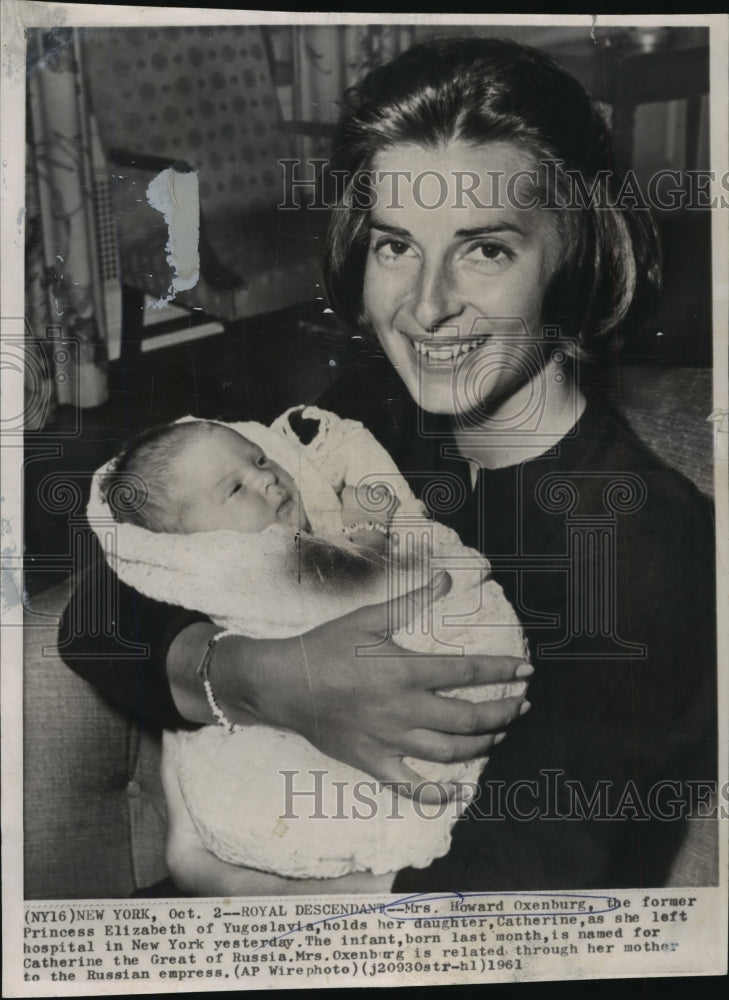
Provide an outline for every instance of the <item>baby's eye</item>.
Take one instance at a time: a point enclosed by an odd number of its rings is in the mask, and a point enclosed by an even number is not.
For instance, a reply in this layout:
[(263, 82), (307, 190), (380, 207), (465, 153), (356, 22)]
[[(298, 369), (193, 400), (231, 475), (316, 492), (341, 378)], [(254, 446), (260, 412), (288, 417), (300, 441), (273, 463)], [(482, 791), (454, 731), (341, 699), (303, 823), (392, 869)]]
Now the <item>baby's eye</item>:
[(268, 464), (268, 456), (264, 453), (260, 453), (255, 460), (255, 465), (260, 468), (265, 468)]
[(465, 254), (463, 259), (478, 270), (487, 273), (496, 273), (513, 260), (513, 253), (509, 248), (498, 242), (480, 242)]
[(232, 496), (239, 492), (242, 488), (242, 483), (235, 483), (231, 489), (229, 496)]

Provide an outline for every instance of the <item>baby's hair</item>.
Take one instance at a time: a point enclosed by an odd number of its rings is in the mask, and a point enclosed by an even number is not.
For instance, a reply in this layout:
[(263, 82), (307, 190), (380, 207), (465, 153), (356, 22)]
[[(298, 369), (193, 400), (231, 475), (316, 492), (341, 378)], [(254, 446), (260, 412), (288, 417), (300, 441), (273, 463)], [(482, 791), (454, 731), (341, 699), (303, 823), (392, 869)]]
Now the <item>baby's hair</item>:
[(175, 533), (181, 530), (181, 511), (178, 503), (170, 491), (170, 473), (173, 464), (193, 435), (214, 426), (205, 420), (161, 425), (147, 429), (129, 441), (113, 462), (100, 485), (102, 494), (116, 522), (130, 524), (156, 532)]

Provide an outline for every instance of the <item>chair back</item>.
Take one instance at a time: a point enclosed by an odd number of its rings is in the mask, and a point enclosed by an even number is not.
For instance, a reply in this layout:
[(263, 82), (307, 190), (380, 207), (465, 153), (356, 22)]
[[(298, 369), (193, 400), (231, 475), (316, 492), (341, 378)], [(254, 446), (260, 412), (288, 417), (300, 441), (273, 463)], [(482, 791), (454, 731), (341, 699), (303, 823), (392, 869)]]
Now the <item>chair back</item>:
[(91, 101), (105, 148), (120, 148), (140, 154), (186, 161), (198, 171), (201, 211), (211, 218), (232, 210), (256, 213), (276, 207), (283, 197), (283, 171), (276, 162), (292, 155), (284, 130), (263, 32), (260, 26), (220, 26), (211, 28), (196, 27), (122, 28), (84, 29), (82, 33), (83, 63)]

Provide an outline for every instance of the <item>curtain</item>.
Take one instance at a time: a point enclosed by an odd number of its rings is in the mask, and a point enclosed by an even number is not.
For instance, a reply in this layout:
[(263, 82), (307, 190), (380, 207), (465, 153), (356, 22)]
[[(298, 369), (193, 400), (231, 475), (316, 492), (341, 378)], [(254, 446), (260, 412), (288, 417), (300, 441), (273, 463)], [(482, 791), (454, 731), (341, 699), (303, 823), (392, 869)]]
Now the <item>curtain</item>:
[[(361, 24), (340, 26), (294, 26), (294, 68), (293, 119), (310, 124), (333, 125), (337, 120), (343, 93), (374, 67), (387, 61), (411, 46), (414, 40), (414, 26)], [(301, 155), (305, 157), (327, 157), (329, 148), (329, 137), (324, 129), (322, 135), (304, 136), (301, 145)]]
[(100, 269), (102, 254), (98, 230), (98, 186), (95, 182), (92, 158), (93, 135), (79, 63), (79, 48), (75, 30), (28, 31), (28, 115), (26, 168), (26, 425), (34, 430), (52, 423), (57, 405), (96, 406), (107, 400), (106, 316)]

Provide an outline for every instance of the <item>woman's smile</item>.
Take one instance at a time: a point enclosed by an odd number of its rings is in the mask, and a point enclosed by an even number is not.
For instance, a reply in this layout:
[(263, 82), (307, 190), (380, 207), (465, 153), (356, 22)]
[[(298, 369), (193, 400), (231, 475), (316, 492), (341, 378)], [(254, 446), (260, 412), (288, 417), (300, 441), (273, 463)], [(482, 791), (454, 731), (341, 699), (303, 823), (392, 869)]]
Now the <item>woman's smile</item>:
[[(478, 146), (456, 141), (433, 148), (401, 143), (381, 152), (374, 161), (374, 194), (376, 202), (370, 217), (370, 241), (365, 272), (363, 298), (365, 311), (382, 347), (416, 401), (427, 411), (453, 414), (470, 412), (484, 404), (494, 405), (534, 378), (545, 366), (541, 342), (542, 309), (545, 293), (559, 261), (561, 245), (556, 218), (540, 208), (521, 209), (517, 204), (502, 204), (501, 192), (493, 189), (487, 201), (463, 198), (462, 176), (491, 179), (524, 174), (535, 166), (528, 154), (509, 142), (496, 142)], [(407, 183), (408, 178), (438, 177), (438, 191), (448, 193), (434, 201), (424, 183)], [(394, 196), (391, 178), (396, 175), (402, 179)]]
[(452, 363), (461, 360), (472, 351), (486, 343), (486, 338), (477, 338), (479, 339), (466, 340), (448, 343), (432, 340), (411, 340), (411, 344), (415, 352), (424, 357), (426, 362), (447, 362)]

